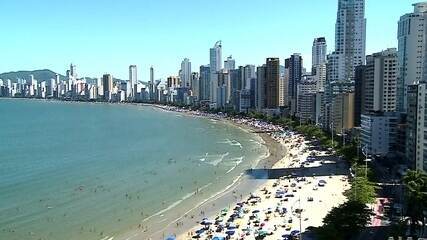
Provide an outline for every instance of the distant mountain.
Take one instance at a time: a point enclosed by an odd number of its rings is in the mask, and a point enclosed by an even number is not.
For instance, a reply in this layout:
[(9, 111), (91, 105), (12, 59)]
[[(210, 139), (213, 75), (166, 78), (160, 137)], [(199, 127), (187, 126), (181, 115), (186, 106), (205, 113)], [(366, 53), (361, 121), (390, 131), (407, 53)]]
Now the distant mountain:
[[(0, 74), (0, 79), (5, 80), (9, 79), (13, 82), (17, 82), (19, 78), (20, 79), (23, 79), (28, 80), (30, 75), (33, 75), (35, 80), (40, 81), (38, 82), (45, 81), (50, 81), (50, 80), (55, 78), (56, 74), (55, 72), (48, 69), (42, 69), (44, 70), (24, 71), (8, 72)], [(94, 78), (86, 77), (87, 82), (94, 83), (96, 83), (97, 79), (98, 78)], [(66, 80), (66, 76), (59, 74), (60, 81), (65, 80)], [(122, 81), (124, 80), (114, 78), (114, 81)]]
[[(13, 82), (17, 82), (18, 79), (23, 79), (28, 80), (30, 75), (34, 76), (35, 80), (40, 81), (48, 81), (53, 78), (54, 79), (56, 75), (56, 73), (52, 71), (47, 69), (46, 69), (41, 70), (27, 71), (23, 71), (9, 72), (0, 74), (0, 79), (6, 80), (9, 79)], [(59, 76), (61, 81), (66, 79), (66, 77), (60, 74)]]

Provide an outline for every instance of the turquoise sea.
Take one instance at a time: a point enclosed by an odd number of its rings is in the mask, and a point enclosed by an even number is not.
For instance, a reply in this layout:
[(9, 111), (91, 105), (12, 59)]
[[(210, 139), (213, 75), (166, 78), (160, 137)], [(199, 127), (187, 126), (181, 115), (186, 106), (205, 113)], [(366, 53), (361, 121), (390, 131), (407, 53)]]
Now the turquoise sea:
[(95, 239), (111, 239), (137, 228), (139, 223), (147, 224), (155, 217), (157, 222), (166, 211), (184, 211), (203, 199), (193, 197), (195, 192), (203, 192), (203, 198), (208, 198), (231, 184), (245, 170), (254, 166), (268, 151), (257, 135), (223, 122), (180, 114), (143, 106), (56, 102), (16, 99), (0, 99), (0, 239), (14, 240), (33, 239)]

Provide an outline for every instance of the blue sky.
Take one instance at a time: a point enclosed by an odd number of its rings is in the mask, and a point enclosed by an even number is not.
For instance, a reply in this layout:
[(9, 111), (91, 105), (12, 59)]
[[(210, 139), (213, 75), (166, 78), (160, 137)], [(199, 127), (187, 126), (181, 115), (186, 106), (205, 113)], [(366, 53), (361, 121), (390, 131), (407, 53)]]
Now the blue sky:
[[(311, 45), (314, 37), (325, 36), (327, 40), (329, 53), (334, 47), (334, 28), (338, 0), (179, 0), (61, 0), (23, 0), (19, 1), (0, 1), (0, 72), (48, 68), (54, 71), (64, 74), (70, 63), (76, 64), (80, 76), (98, 77), (105, 73), (111, 73), (117, 78), (128, 79), (128, 65), (133, 64), (138, 65), (139, 80), (148, 80), (150, 66), (154, 65), (156, 78), (164, 78), (170, 75), (176, 75), (179, 69), (181, 60), (186, 57), (190, 58), (194, 71), (198, 71), (199, 65), (209, 63), (209, 48), (218, 40), (223, 40), (223, 57), (233, 55), (237, 65), (252, 64), (261, 65), (267, 57), (280, 57), (281, 61), (295, 51), (303, 54), (305, 67), (311, 67)], [(397, 21), (401, 15), (413, 11), (411, 4), (420, 1), (408, 0), (366, 0), (367, 34), (367, 54), (390, 47), (396, 47)]]

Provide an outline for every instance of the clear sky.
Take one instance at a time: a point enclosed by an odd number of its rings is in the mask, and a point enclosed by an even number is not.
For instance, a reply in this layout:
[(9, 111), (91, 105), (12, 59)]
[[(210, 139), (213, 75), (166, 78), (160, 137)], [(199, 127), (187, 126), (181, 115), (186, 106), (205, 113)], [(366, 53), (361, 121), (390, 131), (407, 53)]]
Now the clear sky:
[[(223, 58), (231, 54), (236, 60), (236, 65), (252, 64), (261, 65), (267, 57), (280, 57), (281, 61), (295, 51), (303, 54), (305, 67), (311, 67), (311, 46), (313, 38), (323, 36), (327, 37), (328, 53), (334, 49), (334, 29), (338, 0), (165, 0), (29, 0), (11, 1), (1, 0), (0, 5), (0, 72), (48, 68), (63, 75), (71, 62), (77, 65), (77, 70), (80, 76), (98, 77), (107, 72), (119, 78), (128, 79), (128, 66), (135, 63), (138, 67), (138, 79), (145, 81), (149, 78), (149, 68), (152, 64), (155, 69), (155, 79), (178, 74), (181, 60), (186, 57), (192, 61), (193, 71), (198, 71), (199, 65), (209, 63), (209, 49), (218, 40), (223, 40)], [(401, 15), (413, 11), (411, 4), (420, 1), (408, 0), (366, 0), (367, 34), (367, 54), (391, 47), (397, 47), (396, 33), (398, 20)]]

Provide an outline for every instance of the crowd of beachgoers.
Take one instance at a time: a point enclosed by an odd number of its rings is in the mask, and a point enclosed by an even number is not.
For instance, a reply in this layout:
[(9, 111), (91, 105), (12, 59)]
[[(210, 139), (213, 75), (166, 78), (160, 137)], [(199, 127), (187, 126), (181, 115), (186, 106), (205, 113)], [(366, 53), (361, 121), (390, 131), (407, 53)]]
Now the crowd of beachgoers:
[(230, 120), (239, 125), (244, 125), (255, 131), (269, 134), (272, 138), (286, 147), (286, 154), (284, 158), (278, 160), (270, 171), (280, 173), (275, 177), (271, 177), (259, 189), (254, 189), (252, 193), (241, 201), (234, 203), (234, 207), (222, 209), (217, 215), (207, 217), (201, 214), (200, 219), (194, 222), (194, 227), (184, 234), (177, 236), (171, 236), (171, 239), (211, 239), (215, 240), (230, 239), (299, 239), (301, 234), (306, 234), (305, 239), (310, 239), (309, 230), (313, 227), (321, 226), (323, 219), (331, 209), (345, 202), (344, 191), (350, 188), (346, 164), (341, 158), (337, 157), (331, 149), (323, 149), (317, 144), (315, 139), (306, 139), (303, 135), (287, 130), (282, 127), (260, 120), (249, 118), (229, 117), (223, 113), (213, 114), (200, 111), (195, 111), (173, 107), (161, 106), (165, 110), (178, 112), (215, 119), (223, 119)]

